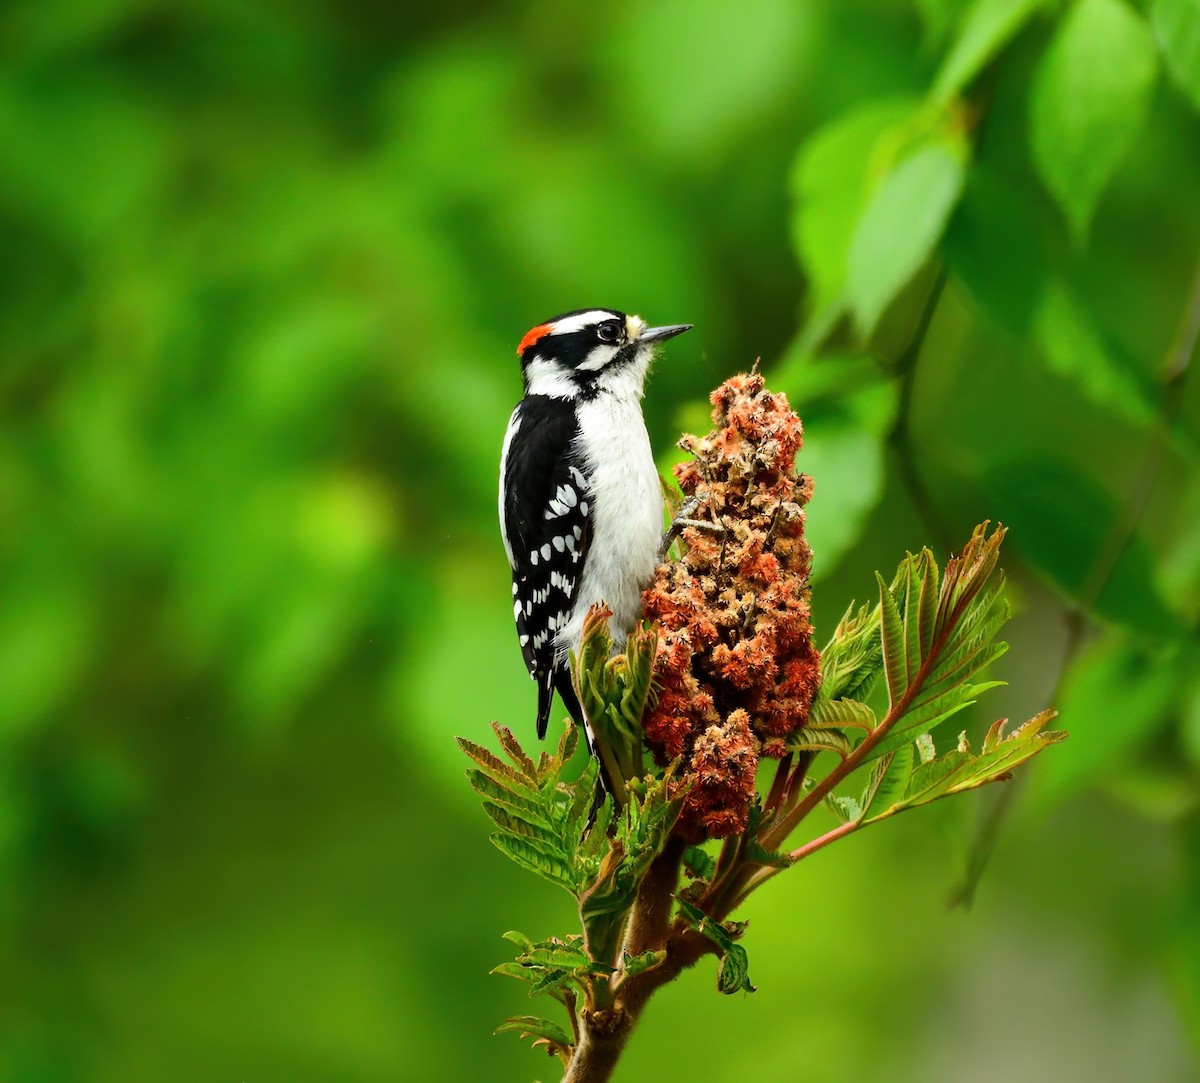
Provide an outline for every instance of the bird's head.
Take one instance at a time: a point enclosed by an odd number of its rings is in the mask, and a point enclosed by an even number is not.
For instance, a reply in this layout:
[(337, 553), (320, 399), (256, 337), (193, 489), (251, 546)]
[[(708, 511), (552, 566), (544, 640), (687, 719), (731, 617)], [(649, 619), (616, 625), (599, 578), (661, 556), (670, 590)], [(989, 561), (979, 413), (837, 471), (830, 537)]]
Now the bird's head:
[(647, 369), (655, 347), (665, 340), (690, 329), (691, 325), (682, 324), (650, 328), (641, 317), (610, 309), (586, 309), (563, 314), (534, 327), (522, 339), (517, 351), (521, 361), (526, 393), (564, 398), (586, 397), (604, 391), (640, 397)]

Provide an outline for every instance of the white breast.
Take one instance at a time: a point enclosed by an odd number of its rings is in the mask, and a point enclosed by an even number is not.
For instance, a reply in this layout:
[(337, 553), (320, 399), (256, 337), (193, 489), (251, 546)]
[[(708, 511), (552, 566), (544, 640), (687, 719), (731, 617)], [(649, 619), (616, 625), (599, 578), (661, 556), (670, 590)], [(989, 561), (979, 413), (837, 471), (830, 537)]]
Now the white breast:
[(586, 610), (594, 603), (604, 601), (614, 612), (609, 626), (616, 644), (620, 646), (640, 615), (640, 594), (653, 575), (663, 526), (662, 493), (637, 395), (602, 394), (579, 405), (580, 434), (575, 445), (581, 455), (594, 500), (593, 533), (571, 619), (555, 638), (562, 652), (577, 646)]

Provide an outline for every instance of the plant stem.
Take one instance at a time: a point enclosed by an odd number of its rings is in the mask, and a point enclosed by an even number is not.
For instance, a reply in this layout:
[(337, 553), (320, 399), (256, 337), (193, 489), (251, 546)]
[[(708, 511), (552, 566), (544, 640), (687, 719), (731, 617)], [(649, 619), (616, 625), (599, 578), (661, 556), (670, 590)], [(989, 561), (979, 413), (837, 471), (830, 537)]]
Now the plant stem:
[[(578, 1042), (562, 1083), (605, 1083), (610, 1080), (626, 1045), (649, 999), (658, 988), (671, 982), (705, 955), (715, 952), (713, 943), (692, 929), (679, 925), (672, 927), (663, 945), (668, 955), (661, 965), (620, 982), (613, 1008), (601, 1011), (585, 1010), (581, 1013)], [(638, 908), (644, 906), (658, 912), (669, 911), (675, 884), (664, 877), (658, 878), (656, 892), (639, 893)]]

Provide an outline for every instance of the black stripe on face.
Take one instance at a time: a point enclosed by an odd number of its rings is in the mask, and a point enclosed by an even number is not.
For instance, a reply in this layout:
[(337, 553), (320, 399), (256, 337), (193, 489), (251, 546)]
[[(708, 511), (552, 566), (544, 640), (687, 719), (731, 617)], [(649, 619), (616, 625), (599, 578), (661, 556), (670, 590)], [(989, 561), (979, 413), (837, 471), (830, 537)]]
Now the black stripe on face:
[(553, 326), (577, 316), (594, 314), (592, 322), (580, 328), (548, 333), (539, 338), (526, 349), (521, 357), (524, 366), (537, 357), (551, 361), (568, 370), (578, 370), (598, 347), (617, 347), (622, 351), (598, 369), (582, 369), (578, 378), (584, 382), (592, 378), (591, 374), (608, 367), (612, 363), (627, 360), (632, 357), (632, 350), (625, 355), (627, 332), (627, 315), (616, 310), (593, 308), (564, 313), (546, 321), (542, 326)]

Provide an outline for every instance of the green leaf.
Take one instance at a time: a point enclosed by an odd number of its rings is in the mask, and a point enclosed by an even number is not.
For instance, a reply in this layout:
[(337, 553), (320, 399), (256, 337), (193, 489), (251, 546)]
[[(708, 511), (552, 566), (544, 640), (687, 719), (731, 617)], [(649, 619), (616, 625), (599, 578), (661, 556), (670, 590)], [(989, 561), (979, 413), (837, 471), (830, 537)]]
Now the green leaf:
[(1112, 633), (1084, 648), (1072, 665), (1064, 682), (1060, 705), (1061, 718), (1074, 734), (1069, 745), (1040, 767), (1033, 795), (1042, 806), (1060, 802), (1090, 785), (1100, 784), (1119, 770), (1140, 744), (1149, 741), (1159, 731), (1178, 702), (1187, 673), (1189, 658), (1173, 648), (1154, 648), (1119, 634)]
[(848, 796), (844, 796), (830, 793), (825, 799), (825, 805), (834, 816), (842, 823), (857, 822), (862, 816), (863, 812), (862, 806), (858, 799)]
[(837, 302), (843, 292), (851, 240), (873, 188), (892, 162), (884, 155), (897, 130), (913, 117), (918, 104), (910, 98), (872, 101), (841, 116), (812, 135), (799, 151), (789, 179), (794, 205), (791, 221), (793, 244), (808, 277), (810, 310), (817, 314)]
[(961, 92), (999, 52), (1036, 10), (1042, 6), (1044, 0), (976, 0), (963, 20), (957, 39), (942, 64), (934, 81), (930, 97), (941, 105)]
[(578, 651), (571, 654), (573, 683), (592, 731), (594, 747), (608, 770), (608, 778), (614, 783), (618, 800), (624, 801), (624, 783), (641, 776), (643, 737), (641, 722), (642, 716), (654, 693), (653, 668), (658, 639), (657, 627), (636, 627), (628, 636), (624, 653), (614, 655), (608, 624), (612, 612), (598, 604), (591, 608), (585, 618)]
[(693, 927), (712, 942), (718, 948), (721, 959), (718, 975), (718, 990), (729, 995), (740, 991), (751, 992), (757, 991), (748, 978), (748, 958), (746, 952), (735, 940), (739, 937), (744, 926), (735, 923), (721, 924), (684, 899), (678, 899), (681, 911)]
[(914, 756), (914, 744), (906, 741), (892, 752), (877, 761), (861, 799), (862, 817), (865, 822), (881, 818), (895, 805), (902, 802), (903, 796), (913, 770)]
[(625, 974), (631, 977), (647, 971), (659, 965), (665, 961), (667, 954), (665, 950), (655, 950), (651, 949), (632, 957), (627, 952), (623, 956), (623, 969)]
[(571, 944), (546, 942), (531, 947), (522, 953), (517, 960), (520, 965), (544, 970), (581, 971), (588, 971), (597, 966), (582, 949)]
[(805, 727), (812, 729), (833, 729), (856, 728), (869, 731), (874, 728), (877, 722), (875, 712), (867, 705), (856, 700), (843, 698), (830, 701), (818, 700), (813, 705)]
[(881, 633), (884, 670), (890, 703), (898, 703), (909, 685), (904, 637), (904, 625), (891, 590), (877, 572), (882, 620)]
[[(628, 151), (640, 161), (652, 155), (668, 159), (675, 167), (693, 171), (698, 163), (725, 160), (730, 145), (737, 147), (748, 125), (778, 109), (780, 102), (790, 100), (797, 81), (810, 64), (806, 56), (814, 36), (813, 22), (821, 18), (808, 6), (781, 0), (750, 0), (738, 9), (736, 23), (731, 23), (729, 6), (722, 0), (663, 0), (654, 4), (631, 5), (603, 13), (603, 18), (562, 20), (592, 67), (596, 51), (608, 63), (602, 77), (610, 98), (623, 110), (631, 141)], [(663, 43), (680, 41), (685, 33), (686, 48), (666, 48)], [(716, 70), (724, 73), (720, 80), (710, 77)]]
[[(1012, 770), (1050, 746), (1066, 739), (1066, 732), (1045, 730), (1046, 724), (1056, 716), (1054, 711), (1044, 711), (1021, 726), (1009, 736), (1004, 735), (1005, 719), (993, 724), (985, 738), (983, 750), (977, 755), (972, 752), (965, 735), (961, 735), (956, 748), (941, 756), (934, 756), (914, 767), (902, 792), (894, 803), (893, 812), (929, 803), (934, 800), (1008, 778)], [(881, 815), (885, 812), (882, 803), (879, 808)]]
[(1069, 9), (1038, 68), (1033, 91), (1031, 111), (1031, 135), (1034, 161), (1041, 178), (1064, 210), (1077, 244), (1084, 242), (1097, 200), (1140, 130), (1148, 107), (1157, 67), (1155, 43), (1143, 19), (1122, 0), (1081, 0)]
[(515, 1033), (522, 1039), (534, 1039), (534, 1045), (545, 1043), (555, 1052), (559, 1050), (570, 1051), (573, 1046), (573, 1038), (563, 1027), (549, 1020), (529, 1015), (513, 1016), (495, 1030), (493, 1034)]
[(1154, 0), (1151, 10), (1151, 20), (1154, 33), (1164, 57), (1170, 77), (1190, 99), (1195, 108), (1200, 109), (1200, 0)]
[(740, 992), (756, 992), (756, 987), (751, 984), (748, 975), (748, 957), (744, 948), (737, 944), (731, 944), (721, 957), (717, 977), (719, 992), (728, 995)]
[(1098, 586), (1104, 586), (1094, 606), (1096, 612), (1129, 628), (1157, 637), (1175, 635), (1182, 623), (1166, 604), (1152, 552), (1140, 530), (1135, 530), (1104, 584), (1094, 583), (1092, 576), (1109, 537), (1126, 513), (1112, 494), (1070, 462), (1040, 455), (998, 462), (985, 473), (983, 480), (989, 503), (1019, 539), (1022, 558), (1071, 598), (1079, 600), (1086, 590), (1090, 598)]
[(965, 174), (965, 146), (945, 139), (929, 143), (900, 162), (875, 191), (853, 235), (847, 262), (847, 294), (861, 332), (869, 335), (893, 298), (931, 256), (962, 191)]
[(710, 881), (715, 873), (715, 858), (699, 846), (688, 846), (683, 855), (684, 868), (696, 879)]
[(821, 652), (822, 681), (814, 707), (816, 713), (820, 704), (835, 701), (861, 700), (869, 694), (883, 668), (883, 657), (879, 631), (882, 618), (880, 605), (864, 606), (856, 609), (852, 602)]
[(849, 755), (852, 747), (851, 741), (843, 731), (831, 727), (815, 728), (804, 726), (793, 732), (786, 740), (788, 751), (832, 752), (844, 759)]
[(1155, 415), (1155, 407), (1145, 386), (1114, 357), (1095, 328), (1061, 281), (1051, 281), (1035, 315), (1034, 334), (1042, 355), (1051, 370), (1071, 382), (1091, 401), (1136, 425), (1147, 426)]
[(508, 834), (494, 833), (489, 837), (497, 848), (517, 864), (574, 893), (577, 886), (573, 871), (561, 852), (553, 850), (547, 845), (536, 840)]
[(682, 807), (686, 791), (671, 795), (672, 775), (669, 768), (661, 779), (632, 780), (610, 849), (592, 882), (580, 892), (580, 911), (585, 923), (603, 922), (629, 908), (650, 865), (662, 850)]
[(1043, 297), (1051, 262), (1050, 247), (1057, 222), (1055, 207), (1047, 206), (1040, 190), (1031, 184), (1021, 184), (1013, 175), (1013, 165), (1006, 156), (995, 162), (985, 158), (972, 163), (964, 193), (943, 241), (943, 249), (955, 274), (955, 281), (964, 286), (978, 306), (1009, 334), (1024, 340)]
[[(1007, 650), (1005, 644), (992, 641), (1009, 613), (1002, 595), (1003, 575), (995, 570), (999, 545), (1005, 531), (1000, 527), (989, 536), (986, 524), (980, 525), (961, 554), (948, 562), (943, 577), (929, 551), (906, 555), (889, 587), (879, 575), (881, 625), (880, 634), (888, 692), (888, 711), (882, 723), (888, 730), (864, 753), (864, 764), (899, 752), (973, 702), (975, 696), (1000, 682), (972, 683), (972, 678)], [(894, 788), (896, 775), (887, 776), (882, 766), (869, 784), (863, 805), (880, 800), (875, 790), (885, 781)]]
[[(868, 517), (884, 491), (886, 435), (894, 421), (897, 405), (897, 388), (895, 380), (881, 381), (877, 366), (872, 379), (864, 381), (857, 366), (845, 362), (848, 374), (855, 382), (833, 401), (811, 406), (804, 414), (804, 446), (797, 463), (817, 480), (817, 496), (806, 511), (807, 536), (814, 553), (813, 579), (821, 579), (835, 571), (840, 560), (858, 541)], [(786, 388), (793, 401), (803, 401), (803, 369), (800, 378)]]

